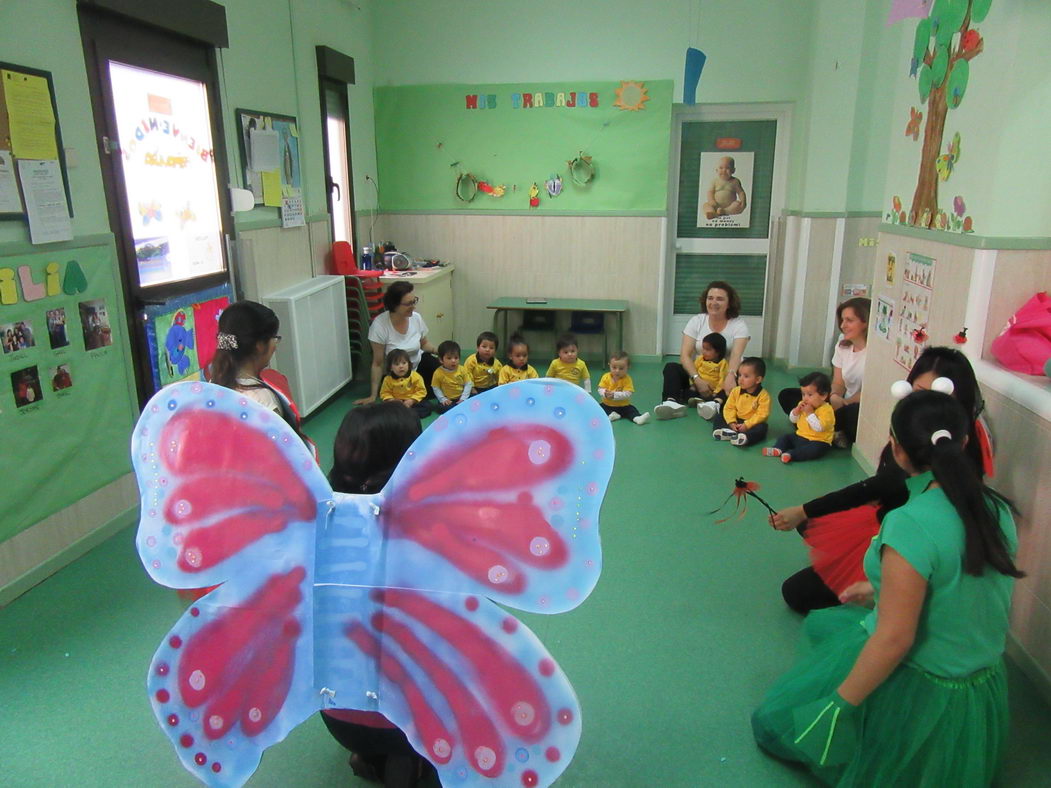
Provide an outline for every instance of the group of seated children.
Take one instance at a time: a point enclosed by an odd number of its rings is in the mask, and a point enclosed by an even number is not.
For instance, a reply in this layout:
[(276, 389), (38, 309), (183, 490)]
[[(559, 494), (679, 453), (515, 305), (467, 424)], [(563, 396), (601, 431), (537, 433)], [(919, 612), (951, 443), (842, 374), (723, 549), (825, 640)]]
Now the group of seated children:
[[(758, 443), (767, 437), (771, 397), (761, 386), (767, 367), (760, 357), (747, 357), (740, 363), (737, 373), (737, 386), (727, 395), (723, 386), (728, 370), (726, 339), (719, 333), (713, 332), (704, 336), (695, 364), (697, 375), (708, 384), (711, 393), (706, 396), (696, 396), (689, 399), (688, 406), (695, 407), (702, 418), (714, 422), (713, 438), (741, 447)], [(779, 436), (774, 446), (762, 449), (763, 456), (779, 458), (785, 463), (818, 459), (826, 453), (832, 444), (835, 427), (835, 413), (829, 401), (832, 389), (831, 379), (825, 373), (813, 372), (800, 379), (800, 401), (789, 413), (790, 421), (796, 425), (796, 433)]]

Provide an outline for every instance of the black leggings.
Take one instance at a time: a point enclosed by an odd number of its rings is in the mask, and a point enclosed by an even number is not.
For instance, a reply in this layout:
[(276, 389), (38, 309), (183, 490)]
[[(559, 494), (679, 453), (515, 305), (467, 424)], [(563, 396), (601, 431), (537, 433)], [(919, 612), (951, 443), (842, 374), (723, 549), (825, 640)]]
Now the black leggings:
[(661, 402), (671, 399), (686, 404), (686, 400), (696, 395), (697, 391), (682, 365), (677, 361), (673, 363), (669, 361), (664, 367), (664, 385), (661, 391)]
[(783, 582), (781, 590), (784, 600), (793, 611), (805, 615), (813, 610), (833, 607), (841, 604), (837, 596), (822, 580), (813, 567), (808, 566), (788, 578)]
[(431, 398), (434, 396), (432, 390), (432, 381), (433, 373), (442, 365), (436, 355), (426, 352), (421, 352), (420, 360), (415, 370), (422, 377), (427, 393), (427, 398)]

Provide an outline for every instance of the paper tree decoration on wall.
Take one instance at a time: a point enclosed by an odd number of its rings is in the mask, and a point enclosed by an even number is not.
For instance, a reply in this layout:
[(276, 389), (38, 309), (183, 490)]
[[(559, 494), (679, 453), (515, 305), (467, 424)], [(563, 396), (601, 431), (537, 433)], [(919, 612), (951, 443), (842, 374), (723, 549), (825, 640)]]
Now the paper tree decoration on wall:
[(623, 110), (634, 111), (639, 111), (644, 109), (645, 102), (649, 100), (645, 83), (630, 81), (622, 81), (620, 85), (615, 91), (616, 99), (613, 104), (613, 106)]
[(136, 545), (147, 572), (158, 582), (178, 589), (222, 584), (188, 609), (160, 645), (148, 670), (147, 687), (156, 718), (188, 771), (210, 786), (239, 786), (253, 774), (264, 751), (321, 708), (352, 708), (381, 712), (404, 731), (415, 749), (433, 762), (445, 786), (549, 786), (572, 759), (581, 731), (581, 710), (567, 678), (535, 635), (499, 605), (539, 613), (558, 613), (578, 607), (596, 585), (601, 565), (598, 516), (615, 455), (610, 424), (594, 400), (572, 385), (551, 379), (517, 382), (471, 399), (441, 417), (411, 446), (381, 494), (335, 494), (302, 441), (279, 417), (234, 391), (205, 383), (182, 382), (163, 389), (148, 403), (133, 433), (132, 454), (143, 506)]
[(939, 173), (937, 165), (941, 150), (947, 112), (961, 105), (967, 88), (970, 61), (982, 53), (984, 44), (979, 32), (970, 26), (985, 20), (993, 0), (935, 0), (929, 17), (920, 20), (917, 25), (909, 74), (916, 77), (920, 100), (928, 105), (917, 184), (909, 214), (910, 223), (923, 225), (923, 217), (935, 217), (938, 213), (938, 193)]

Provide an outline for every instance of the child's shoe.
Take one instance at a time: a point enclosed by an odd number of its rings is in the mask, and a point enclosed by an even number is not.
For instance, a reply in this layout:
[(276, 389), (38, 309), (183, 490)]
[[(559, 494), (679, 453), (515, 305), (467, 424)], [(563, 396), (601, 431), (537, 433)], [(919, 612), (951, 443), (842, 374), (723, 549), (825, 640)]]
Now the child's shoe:
[(608, 418), (610, 422), (614, 422), (621, 419), (623, 417), (615, 411), (608, 414)]
[(686, 413), (686, 406), (673, 400), (667, 400), (654, 408), (654, 414), (658, 420), (665, 420), (684, 417)]
[(782, 450), (774, 447), (767, 447), (763, 448), (761, 454), (765, 457), (782, 457)]
[(721, 441), (732, 441), (733, 439), (738, 433), (732, 429), (728, 428), (718, 428), (712, 431), (712, 435), (713, 439)]
[(638, 416), (633, 418), (633, 422), (637, 425), (643, 425), (649, 422), (652, 414), (648, 413), (643, 413)]
[(747, 435), (743, 432), (739, 432), (729, 439), (733, 446), (744, 447), (747, 443)]
[(834, 432), (832, 443), (832, 447), (845, 449), (850, 447), (850, 441), (846, 433), (840, 429)]
[(687, 406), (691, 408), (704, 401), (701, 397), (693, 396), (687, 400)]
[(709, 421), (719, 412), (719, 406), (718, 402), (712, 401), (708, 401), (697, 404), (697, 411), (701, 418)]
[(782, 453), (780, 458), (783, 463), (787, 464), (791, 462), (791, 454), (787, 453)]

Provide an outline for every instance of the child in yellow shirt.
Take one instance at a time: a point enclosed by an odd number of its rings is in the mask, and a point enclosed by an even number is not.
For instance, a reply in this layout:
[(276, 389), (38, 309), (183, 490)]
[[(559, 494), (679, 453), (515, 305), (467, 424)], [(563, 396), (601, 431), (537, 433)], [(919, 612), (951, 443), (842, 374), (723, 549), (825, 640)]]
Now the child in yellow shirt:
[(771, 401), (770, 395), (761, 386), (767, 368), (764, 361), (757, 357), (746, 357), (740, 363), (737, 373), (737, 386), (731, 392), (721, 412), (713, 420), (713, 438), (729, 442), (739, 447), (755, 444), (765, 439), (767, 435)]
[(624, 350), (613, 353), (609, 361), (609, 372), (605, 373), (600, 380), (597, 391), (601, 398), (600, 405), (612, 423), (625, 417), (638, 425), (646, 424), (650, 419), (651, 413), (641, 413), (629, 402), (634, 391), (634, 384), (628, 372), (630, 364), (630, 357)]
[(778, 457), (785, 463), (818, 459), (826, 454), (831, 445), (835, 427), (835, 412), (829, 402), (831, 394), (831, 380), (825, 373), (813, 372), (800, 379), (801, 402), (789, 414), (790, 420), (797, 425), (796, 435), (781, 435), (772, 448), (766, 448), (761, 452), (765, 456)]
[(499, 385), (529, 379), (534, 379), (539, 377), (535, 369), (528, 363), (529, 355), (529, 345), (520, 334), (514, 334), (509, 341), (508, 354), (509, 362), (500, 369), (498, 376)]
[(725, 337), (716, 331), (702, 337), (701, 352), (695, 360), (696, 375), (709, 386), (710, 392), (706, 395), (699, 395), (689, 398), (687, 405), (692, 406), (696, 405), (698, 414), (706, 420), (711, 420), (720, 413), (727, 398), (723, 385), (728, 369), (726, 357), (727, 346)]
[(380, 398), (384, 401), (398, 401), (410, 408), (422, 419), (430, 414), (430, 408), (426, 401), (426, 389), (421, 375), (412, 370), (410, 358), (404, 349), (392, 349), (385, 359), (386, 373), (380, 388)]
[(444, 413), (468, 398), (473, 384), (471, 377), (460, 363), (460, 346), (455, 341), (447, 340), (439, 344), (437, 351), (441, 366), (433, 372), (431, 387), (438, 401), (436, 408), (437, 413)]
[(496, 352), (498, 345), (498, 339), (494, 332), (484, 331), (479, 334), (476, 343), (476, 353), (469, 356), (464, 365), (472, 380), (473, 384), (471, 396), (483, 393), (496, 387), (499, 382), (499, 372), (502, 366), (501, 362), (496, 358)]
[(563, 334), (554, 345), (559, 356), (548, 365), (546, 377), (567, 380), (575, 386), (579, 386), (590, 395), (591, 392), (591, 374), (588, 370), (588, 365), (584, 363), (583, 359), (577, 358), (577, 338), (571, 334)]

